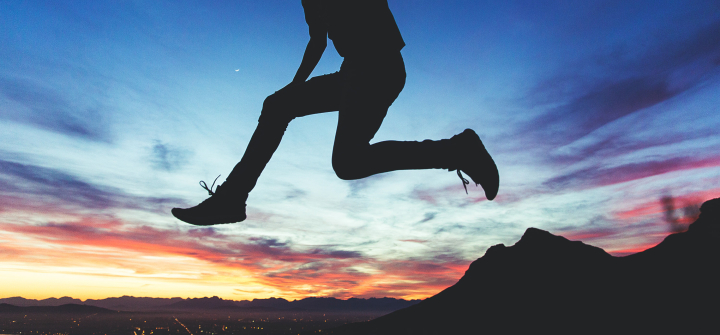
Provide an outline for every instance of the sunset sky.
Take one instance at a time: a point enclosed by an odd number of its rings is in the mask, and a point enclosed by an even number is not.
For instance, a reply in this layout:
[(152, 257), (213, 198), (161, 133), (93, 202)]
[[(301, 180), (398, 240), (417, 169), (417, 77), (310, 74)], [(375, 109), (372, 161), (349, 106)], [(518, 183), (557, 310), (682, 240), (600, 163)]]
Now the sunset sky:
[[(178, 297), (218, 296), (234, 300), (275, 297), (298, 299), (308, 296), (426, 298), (457, 282), (469, 265), (495, 243), (514, 244), (529, 226), (598, 246), (617, 256), (644, 250), (662, 240), (671, 231), (660, 198), (673, 196), (679, 221), (687, 221), (681, 209), (720, 195), (720, 1), (458, 1), (388, 0), (407, 46), (402, 51), (408, 75), (405, 88), (391, 108), (374, 141), (442, 139), (472, 127), (480, 136), (500, 167), (500, 195), (490, 203), (473, 183), (467, 196), (457, 175), (443, 170), (398, 171), (355, 181), (341, 181), (332, 171), (331, 156), (337, 112), (295, 119), (248, 201), (248, 219), (241, 223), (203, 228), (182, 223), (170, 215), (170, 208), (193, 206), (208, 197), (198, 181), (223, 180), (242, 155), (255, 127), (264, 98), (292, 80), (309, 37), (300, 0), (226, 1), (36, 1), (0, 0), (0, 298), (18, 296), (37, 299), (66, 296), (83, 299), (119, 296)], [(330, 43), (313, 76), (337, 71), (342, 61)]]

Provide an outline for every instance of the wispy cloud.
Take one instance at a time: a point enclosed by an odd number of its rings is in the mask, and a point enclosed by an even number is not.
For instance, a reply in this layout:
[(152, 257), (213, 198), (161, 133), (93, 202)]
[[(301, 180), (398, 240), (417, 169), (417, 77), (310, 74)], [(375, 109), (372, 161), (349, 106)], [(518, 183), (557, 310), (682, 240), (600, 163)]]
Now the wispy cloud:
[(427, 212), (429, 213), (425, 213), (424, 218), (417, 223), (423, 223), (428, 222), (432, 220), (436, 217), (437, 213), (435, 212)]
[(72, 99), (63, 95), (59, 91), (28, 80), (0, 76), (0, 95), (13, 102), (15, 107), (7, 107), (0, 109), (0, 118), (32, 125), (41, 128), (60, 133), (93, 141), (110, 142), (109, 131), (105, 125), (104, 115), (107, 114), (104, 108), (100, 103), (96, 103), (91, 106), (84, 106), (71, 103)]
[(188, 161), (189, 151), (182, 149), (160, 141), (156, 141), (151, 150), (151, 161), (152, 165), (155, 169), (167, 171), (176, 171), (183, 167)]
[[(538, 83), (529, 93), (526, 99), (533, 106), (552, 106), (546, 112), (527, 123), (521, 130), (536, 141), (549, 145), (560, 145), (572, 142), (611, 122), (674, 97), (703, 81), (720, 66), (720, 21), (715, 21), (694, 32), (690, 37), (676, 40), (659, 39), (663, 42), (639, 48), (640, 52), (622, 45), (608, 48), (608, 52), (567, 67), (549, 78)], [(585, 151), (583, 155), (591, 154)]]
[[(650, 197), (628, 209), (621, 210), (614, 214), (615, 217), (622, 220), (631, 220), (643, 217), (654, 216), (658, 217), (665, 210), (661, 205), (657, 198), (661, 195), (656, 193), (656, 197)], [(715, 198), (720, 197), (720, 188), (716, 188), (706, 190), (690, 192), (691, 193), (673, 195), (674, 202), (675, 201), (683, 206), (695, 204), (700, 204), (705, 201)], [(666, 193), (667, 189), (663, 192)]]
[(561, 174), (546, 181), (543, 185), (551, 190), (575, 190), (593, 187), (611, 185), (654, 176), (676, 171), (715, 166), (720, 166), (720, 156), (706, 158), (690, 156), (668, 158), (663, 160), (643, 161), (636, 163), (630, 163), (617, 166), (607, 167), (601, 164), (594, 166)]
[(38, 195), (55, 198), (55, 199), (83, 205), (83, 207), (95, 209), (106, 208), (116, 205), (112, 192), (101, 189), (66, 173), (53, 169), (0, 160), (0, 168), (1, 174), (10, 178), (1, 181), (2, 183), (11, 187), (2, 189), (14, 189), (15, 194), (22, 193)]
[(0, 160), (0, 185), (5, 196), (11, 195), (16, 198), (24, 198), (33, 202), (43, 201), (43, 206), (65, 205), (79, 209), (96, 209), (123, 208), (139, 209), (156, 212), (165, 210), (164, 205), (170, 203), (183, 203), (181, 199), (153, 197), (144, 197), (134, 196), (115, 188), (111, 187), (96, 185), (71, 174), (55, 169), (8, 161)]

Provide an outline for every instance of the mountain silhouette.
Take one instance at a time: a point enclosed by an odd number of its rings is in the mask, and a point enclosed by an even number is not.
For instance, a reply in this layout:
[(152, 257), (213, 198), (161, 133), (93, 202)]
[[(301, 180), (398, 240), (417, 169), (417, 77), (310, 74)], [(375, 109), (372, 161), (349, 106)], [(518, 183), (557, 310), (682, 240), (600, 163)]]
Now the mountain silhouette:
[(157, 298), (143, 297), (124, 296), (120, 297), (114, 297), (102, 299), (89, 299), (85, 300), (84, 304), (106, 308), (110, 309), (125, 310), (154, 310), (161, 309), (176, 302), (183, 301), (184, 299), (178, 297), (172, 298)]
[(298, 301), (292, 306), (293, 308), (311, 311), (385, 311), (389, 312), (414, 305), (420, 302), (420, 300), (405, 300), (390, 298), (371, 298), (365, 299), (351, 298), (346, 300), (342, 300), (334, 298), (310, 297)]
[(389, 298), (370, 298), (366, 299), (352, 298), (345, 300), (328, 297), (312, 297), (291, 301), (281, 298), (272, 298), (234, 301), (222, 299), (216, 296), (208, 298), (158, 298), (124, 296), (102, 299), (88, 299), (84, 301), (67, 297), (36, 300), (19, 297), (1, 298), (0, 303), (23, 307), (34, 306), (57, 306), (69, 303), (88, 305), (114, 310), (131, 311), (173, 311), (178, 310), (209, 311), (226, 310), (265, 311), (298, 310), (324, 312), (363, 311), (367, 312), (386, 313), (416, 304), (421, 300), (408, 300)]
[(0, 303), (0, 313), (7, 314), (31, 314), (35, 313), (50, 314), (71, 314), (75, 315), (90, 314), (102, 314), (119, 313), (116, 311), (99, 307), (79, 304), (65, 304), (57, 306), (17, 306), (5, 303)]
[(390, 312), (416, 304), (420, 300), (412, 300), (408, 301), (399, 299), (389, 298), (374, 298), (364, 299), (352, 298), (344, 300), (326, 297), (312, 297), (291, 301), (281, 298), (258, 299), (238, 301), (226, 300), (216, 297), (209, 298), (199, 298), (182, 300), (165, 307), (169, 309), (214, 310), (245, 310), (266, 311), (273, 310), (277, 311), (286, 310), (296, 310), (326, 312), (357, 311)]
[(700, 217), (684, 232), (670, 235), (654, 247), (639, 253), (623, 257), (614, 257), (599, 248), (561, 237), (539, 229), (529, 228), (515, 245), (508, 247), (501, 244), (489, 248), (484, 256), (474, 261), (461, 279), (453, 286), (415, 305), (367, 322), (351, 324), (322, 332), (332, 334), (471, 334), (532, 332), (575, 333), (644, 333), (653, 332), (700, 333), (717, 333), (720, 327), (716, 320), (719, 311), (720, 285), (720, 198), (704, 202)]
[(183, 309), (206, 310), (234, 308), (238, 306), (234, 301), (230, 300), (225, 300), (216, 296), (208, 298), (206, 297), (202, 298), (198, 298), (188, 299), (176, 302), (165, 307), (175, 309)]
[(72, 298), (65, 296), (67, 297), (55, 298), (50, 298), (39, 300), (32, 299), (28, 299), (21, 297), (12, 297), (0, 299), (0, 303), (8, 304), (18, 306), (59, 306), (65, 304), (83, 304), (82, 300)]

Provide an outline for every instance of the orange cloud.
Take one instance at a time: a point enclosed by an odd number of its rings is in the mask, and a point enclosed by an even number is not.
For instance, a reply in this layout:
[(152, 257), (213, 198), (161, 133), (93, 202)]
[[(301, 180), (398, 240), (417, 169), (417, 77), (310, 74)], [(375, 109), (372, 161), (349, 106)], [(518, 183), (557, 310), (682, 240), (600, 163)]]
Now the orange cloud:
[[(66, 268), (66, 272), (80, 274), (76, 268), (91, 269), (115, 268), (129, 270), (106, 275), (164, 278), (164, 280), (189, 282), (196, 280), (210, 281), (221, 278), (226, 281), (239, 274), (250, 276), (255, 286), (267, 288), (267, 292), (281, 293), (286, 298), (301, 298), (307, 296), (331, 296), (340, 298), (382, 296), (415, 299), (432, 295), (458, 280), (470, 262), (459, 260), (381, 260), (365, 256), (358, 252), (325, 248), (299, 248), (288, 243), (266, 238), (250, 238), (239, 241), (234, 237), (224, 235), (211, 228), (202, 228), (185, 230), (153, 227), (130, 224), (115, 218), (88, 216), (70, 222), (20, 225), (0, 222), (0, 234), (7, 243), (0, 247), (0, 254), (12, 256), (13, 261), (35, 269), (50, 268)], [(188, 269), (182, 264), (182, 259), (191, 260), (196, 268)], [(97, 271), (83, 269), (94, 276), (103, 275)]]

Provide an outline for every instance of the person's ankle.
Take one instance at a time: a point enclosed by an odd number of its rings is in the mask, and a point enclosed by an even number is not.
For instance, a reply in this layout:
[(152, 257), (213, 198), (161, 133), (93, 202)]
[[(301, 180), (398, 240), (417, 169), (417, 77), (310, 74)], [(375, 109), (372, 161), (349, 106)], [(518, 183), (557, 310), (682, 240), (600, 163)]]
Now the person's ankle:
[(228, 183), (227, 181), (222, 184), (217, 186), (215, 194), (223, 197), (243, 199), (247, 199), (249, 192), (245, 191), (237, 185), (236, 184)]

